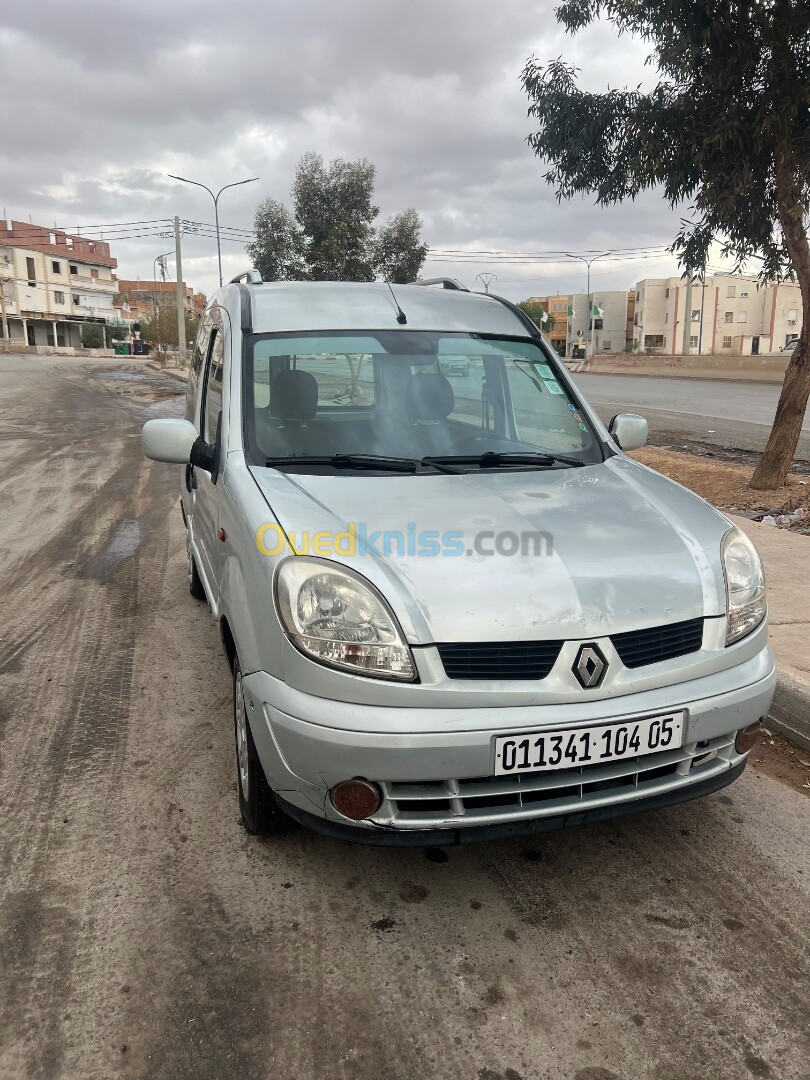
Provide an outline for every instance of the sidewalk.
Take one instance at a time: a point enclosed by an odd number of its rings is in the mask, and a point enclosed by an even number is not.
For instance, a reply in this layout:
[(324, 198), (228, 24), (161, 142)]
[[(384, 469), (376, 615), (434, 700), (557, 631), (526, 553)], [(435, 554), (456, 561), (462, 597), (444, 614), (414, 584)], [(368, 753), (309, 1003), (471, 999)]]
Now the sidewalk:
[(779, 677), (770, 719), (770, 723), (796, 745), (810, 751), (810, 538), (739, 518), (732, 518), (755, 542), (763, 562), (768, 586), (769, 618), (769, 638), (776, 660)]

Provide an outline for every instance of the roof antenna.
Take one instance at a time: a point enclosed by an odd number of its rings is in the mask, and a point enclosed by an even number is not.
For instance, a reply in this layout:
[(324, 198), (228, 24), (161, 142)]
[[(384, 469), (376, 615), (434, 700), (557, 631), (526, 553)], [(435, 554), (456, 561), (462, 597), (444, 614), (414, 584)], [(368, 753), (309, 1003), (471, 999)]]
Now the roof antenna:
[(386, 279), (386, 283), (390, 292), (397, 312), (397, 316), (396, 320), (398, 324), (403, 325), (407, 324), (407, 319), (396, 298), (390, 282)]

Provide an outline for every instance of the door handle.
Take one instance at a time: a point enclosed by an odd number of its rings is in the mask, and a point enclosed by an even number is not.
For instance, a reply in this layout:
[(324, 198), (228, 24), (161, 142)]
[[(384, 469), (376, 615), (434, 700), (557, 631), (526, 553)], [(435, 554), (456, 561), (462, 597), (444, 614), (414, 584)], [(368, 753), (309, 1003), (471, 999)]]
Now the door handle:
[(197, 483), (194, 466), (187, 463), (185, 471), (185, 482), (187, 490), (190, 493), (197, 488)]

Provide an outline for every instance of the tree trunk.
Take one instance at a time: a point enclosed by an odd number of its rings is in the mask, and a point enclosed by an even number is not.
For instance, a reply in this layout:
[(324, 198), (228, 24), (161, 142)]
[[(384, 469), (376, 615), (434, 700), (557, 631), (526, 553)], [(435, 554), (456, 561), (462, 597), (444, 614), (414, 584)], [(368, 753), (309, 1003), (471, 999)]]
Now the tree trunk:
[(792, 151), (785, 149), (777, 153), (775, 173), (780, 220), (785, 241), (800, 288), (802, 300), (802, 327), (797, 345), (792, 354), (786, 373), (771, 432), (761, 459), (753, 475), (750, 486), (757, 490), (772, 490), (785, 484), (797, 446), (810, 392), (810, 247), (804, 224), (805, 210), (795, 180)]

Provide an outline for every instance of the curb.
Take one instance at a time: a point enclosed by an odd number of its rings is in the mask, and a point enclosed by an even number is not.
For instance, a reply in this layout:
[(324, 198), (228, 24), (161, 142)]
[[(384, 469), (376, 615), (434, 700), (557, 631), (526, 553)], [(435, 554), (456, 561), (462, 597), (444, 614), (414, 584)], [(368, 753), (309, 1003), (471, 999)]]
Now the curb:
[(169, 368), (148, 362), (145, 366), (159, 373), (163, 374), (183, 383), (187, 383), (188, 379), (187, 368), (185, 372), (173, 368)]
[(810, 686), (783, 674), (779, 674), (776, 688), (767, 723), (792, 744), (804, 750), (810, 751)]

